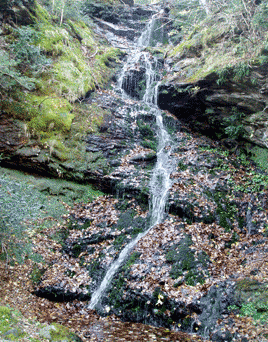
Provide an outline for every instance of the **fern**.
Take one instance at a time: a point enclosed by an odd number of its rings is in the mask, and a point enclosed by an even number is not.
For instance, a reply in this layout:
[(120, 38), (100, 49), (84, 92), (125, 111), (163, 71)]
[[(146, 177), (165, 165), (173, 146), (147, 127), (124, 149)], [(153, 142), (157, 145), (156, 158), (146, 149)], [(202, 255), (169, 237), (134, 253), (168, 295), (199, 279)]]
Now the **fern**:
[(35, 86), (34, 79), (26, 76), (21, 75), (20, 71), (18, 69), (17, 71), (18, 62), (14, 60), (11, 59), (9, 55), (6, 51), (0, 49), (0, 87), (4, 90), (8, 90), (12, 88), (14, 86), (19, 86), (28, 90), (31, 90), (35, 88)]

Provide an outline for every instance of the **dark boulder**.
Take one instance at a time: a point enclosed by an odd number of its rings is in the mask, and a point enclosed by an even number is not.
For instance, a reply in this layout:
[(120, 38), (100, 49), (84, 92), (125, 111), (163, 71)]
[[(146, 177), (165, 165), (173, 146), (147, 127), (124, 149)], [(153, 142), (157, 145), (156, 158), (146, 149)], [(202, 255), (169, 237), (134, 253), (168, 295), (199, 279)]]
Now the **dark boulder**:
[(134, 6), (134, 0), (121, 0), (121, 3), (122, 1), (125, 5), (126, 4), (130, 6)]

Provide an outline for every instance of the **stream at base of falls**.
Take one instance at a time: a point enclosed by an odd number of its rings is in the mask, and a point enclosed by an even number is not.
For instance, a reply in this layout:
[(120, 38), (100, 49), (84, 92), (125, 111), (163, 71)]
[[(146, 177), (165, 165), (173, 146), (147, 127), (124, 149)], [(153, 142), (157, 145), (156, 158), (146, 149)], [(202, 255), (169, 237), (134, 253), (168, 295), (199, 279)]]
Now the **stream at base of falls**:
[[(149, 226), (145, 231), (137, 235), (132, 241), (128, 243), (120, 253), (118, 258), (112, 263), (107, 272), (99, 287), (92, 295), (88, 308), (93, 309), (97, 306), (107, 288), (108, 288), (112, 278), (129, 255), (132, 250), (139, 240), (146, 236), (152, 227), (162, 222), (165, 212), (166, 203), (170, 188), (172, 184), (170, 177), (175, 168), (175, 159), (173, 155), (173, 142), (163, 123), (162, 112), (157, 106), (158, 94), (158, 87), (161, 78), (159, 64), (157, 58), (152, 55), (148, 52), (143, 51), (145, 47), (149, 46), (156, 29), (155, 21), (160, 14), (155, 14), (147, 25), (145, 30), (142, 34), (129, 54), (118, 81), (117, 92), (126, 100), (133, 90), (127, 83), (129, 70), (134, 70), (139, 71), (142, 67), (145, 72), (145, 91), (141, 102), (149, 107), (149, 114), (155, 116), (157, 128), (157, 139), (158, 143), (157, 150), (157, 161), (152, 173), (150, 184), (150, 196), (151, 200), (150, 207), (150, 216), (151, 218)], [(162, 34), (158, 27), (160, 39), (162, 39)]]

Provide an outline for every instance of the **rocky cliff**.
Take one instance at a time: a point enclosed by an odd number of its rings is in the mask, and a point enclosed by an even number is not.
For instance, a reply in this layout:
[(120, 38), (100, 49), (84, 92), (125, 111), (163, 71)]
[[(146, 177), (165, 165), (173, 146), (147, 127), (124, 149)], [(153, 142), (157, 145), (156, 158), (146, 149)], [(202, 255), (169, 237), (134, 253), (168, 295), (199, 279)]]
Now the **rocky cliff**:
[[(254, 340), (265, 337), (267, 316), (267, 221), (268, 215), (266, 174), (247, 158), (245, 153), (235, 153), (242, 138), (265, 148), (266, 110), (266, 76), (265, 65), (253, 67), (249, 74), (244, 68), (243, 80), (237, 80), (237, 72), (233, 67), (221, 74), (218, 69), (205, 71), (200, 64), (201, 50), (191, 46), (177, 48), (180, 53), (168, 52), (165, 46), (171, 29), (168, 9), (157, 7), (112, 7), (96, 4), (84, 9), (84, 13), (93, 21), (85, 27), (75, 22), (68, 22), (68, 29), (59, 28), (59, 39), (46, 46), (47, 56), (53, 55), (52, 67), (61, 68), (63, 51), (71, 45), (80, 58), (68, 60), (63, 66), (81, 62), (81, 55), (90, 59), (87, 72), (93, 70), (94, 85), (80, 93), (62, 76), (65, 91), (56, 95), (64, 102), (55, 102), (50, 95), (23, 91), (27, 105), (34, 109), (26, 122), (8, 112), (7, 106), (2, 108), (1, 139), (2, 165), (34, 171), (39, 174), (93, 183), (110, 194), (71, 208), (63, 223), (31, 233), (35, 252), (42, 256), (43, 262), (29, 262), (28, 273), (36, 280), (26, 287), (35, 294), (37, 303), (57, 303), (52, 315), (64, 322), (66, 313), (77, 322), (76, 328), (84, 339), (113, 339), (105, 330), (102, 319), (97, 323), (91, 320), (94, 315), (118, 317), (122, 320), (164, 327), (154, 339), (173, 341), (180, 330), (192, 334), (190, 338), (217, 341)], [(158, 157), (159, 130), (149, 104), (141, 101), (146, 94), (146, 81), (150, 75), (145, 55), (157, 64), (155, 83), (164, 78), (154, 89), (158, 89), (158, 101), (164, 126), (172, 140), (172, 146), (165, 146), (166, 150), (171, 150), (176, 163), (170, 177), (172, 182), (163, 220), (152, 228), (134, 247), (109, 284), (95, 311), (88, 309), (88, 301), (103, 279), (106, 272), (128, 243), (147, 230), (151, 222), (150, 199), (152, 195), (150, 180)], [(126, 64), (126, 56), (138, 43), (139, 37), (153, 15), (156, 19), (151, 27), (154, 33), (145, 38), (151, 41), (135, 63)], [(69, 122), (52, 120), (45, 126), (39, 125), (39, 136), (31, 129), (38, 118), (36, 111), (44, 115), (52, 110), (61, 118), (70, 118)], [(100, 66), (106, 66), (108, 76), (103, 83), (96, 81)], [(119, 76), (118, 68), (126, 70), (121, 83), (121, 93), (115, 84)], [(102, 64), (98, 64), (104, 52), (108, 53)], [(46, 25), (52, 25), (46, 12)], [(60, 81), (56, 78), (52, 81), (58, 86)], [(63, 108), (63, 112), (56, 112), (55, 108)], [(219, 140), (224, 139), (225, 149)], [(46, 101), (52, 101), (47, 108)], [(131, 337), (123, 335), (130, 342)], [(59, 130), (64, 124), (65, 131)], [(99, 42), (91, 42), (92, 37)], [(233, 148), (233, 153), (226, 146)], [(262, 128), (259, 122), (262, 117)]]

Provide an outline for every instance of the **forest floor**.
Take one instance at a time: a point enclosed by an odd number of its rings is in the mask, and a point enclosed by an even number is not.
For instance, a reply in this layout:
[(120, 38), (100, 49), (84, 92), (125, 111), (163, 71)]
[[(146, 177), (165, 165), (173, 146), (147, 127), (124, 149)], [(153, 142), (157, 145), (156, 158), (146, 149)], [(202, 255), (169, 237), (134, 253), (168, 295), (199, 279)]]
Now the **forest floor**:
[[(202, 339), (196, 336), (138, 323), (123, 322), (114, 315), (106, 317), (100, 317), (94, 310), (83, 311), (84, 303), (76, 300), (72, 304), (63, 302), (54, 302), (34, 295), (34, 289), (36, 273), (36, 266), (40, 261), (38, 251), (46, 254), (48, 259), (52, 259), (61, 246), (51, 239), (57, 228), (62, 224), (73, 204), (79, 199), (87, 202), (103, 194), (89, 186), (76, 184), (62, 180), (54, 180), (17, 171), (0, 168), (1, 215), (2, 219), (1, 226), (0, 281), (0, 306), (8, 307), (12, 310), (19, 310), (21, 314), (10, 326), (10, 332), (19, 330), (32, 337), (12, 336), (18, 341), (49, 341), (38, 336), (39, 322), (46, 324), (58, 323), (68, 328), (84, 341), (192, 341), (202, 341)], [(45, 232), (42, 239), (36, 239), (34, 245), (33, 235), (37, 233)], [(6, 248), (11, 248), (8, 256), (4, 253)], [(22, 223), (25, 218), (29, 220)]]

